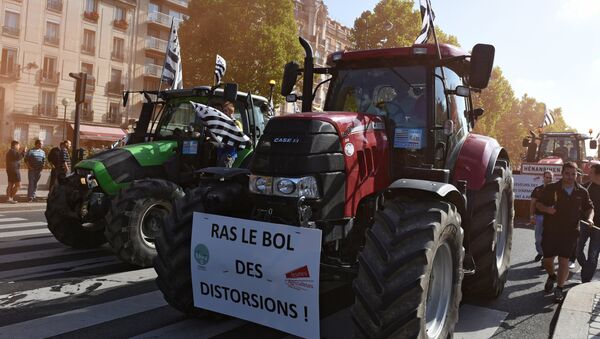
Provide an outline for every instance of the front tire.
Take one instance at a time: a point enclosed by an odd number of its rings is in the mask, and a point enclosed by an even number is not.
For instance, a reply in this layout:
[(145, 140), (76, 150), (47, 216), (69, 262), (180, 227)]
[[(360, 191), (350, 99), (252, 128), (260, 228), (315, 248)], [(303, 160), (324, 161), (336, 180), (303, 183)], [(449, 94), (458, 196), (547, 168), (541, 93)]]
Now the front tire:
[(67, 183), (56, 183), (49, 195), (46, 208), (45, 215), (48, 224), (48, 228), (57, 240), (62, 243), (73, 248), (80, 249), (85, 249), (96, 248), (107, 242), (103, 232), (107, 223), (106, 218), (99, 218), (92, 223), (83, 221), (78, 211), (80, 210), (84, 201), (83, 193), (73, 188)]
[(110, 221), (106, 228), (105, 235), (116, 254), (121, 260), (127, 263), (142, 267), (152, 266), (152, 260), (156, 255), (155, 240), (158, 233), (163, 226), (164, 219), (171, 211), (172, 201), (181, 191), (178, 185), (168, 181), (159, 179), (148, 179), (133, 181), (128, 188), (123, 189), (113, 201), (111, 208)]
[(472, 214), (472, 221), (470, 225), (470, 250), (476, 266), (475, 274), (465, 277), (463, 291), (467, 296), (494, 298), (501, 294), (507, 279), (507, 275), (510, 265), (510, 257), (512, 245), (513, 221), (514, 217), (512, 172), (505, 161), (498, 161), (496, 165), (492, 176), (480, 191), (471, 194), (468, 204)]
[(445, 338), (452, 335), (458, 316), (458, 310), (461, 297), (462, 263), (464, 252), (462, 245), (463, 235), (460, 216), (454, 206), (445, 202), (435, 201), (404, 202), (397, 200), (386, 202), (383, 210), (376, 213), (374, 225), (367, 232), (367, 240), (363, 251), (359, 256), (359, 273), (353, 284), (356, 297), (352, 312), (356, 338), (386, 338), (390, 337), (415, 338)]

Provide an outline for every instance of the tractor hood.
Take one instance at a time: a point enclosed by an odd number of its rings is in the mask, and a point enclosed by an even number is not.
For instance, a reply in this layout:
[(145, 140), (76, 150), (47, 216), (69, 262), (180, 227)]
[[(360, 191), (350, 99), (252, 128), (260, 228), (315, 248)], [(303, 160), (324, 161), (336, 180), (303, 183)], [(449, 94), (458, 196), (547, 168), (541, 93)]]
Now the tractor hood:
[(120, 189), (125, 187), (134, 180), (147, 177), (162, 178), (167, 178), (163, 164), (174, 156), (177, 150), (177, 141), (156, 141), (151, 142), (131, 145), (104, 151), (80, 162), (75, 166), (78, 174), (85, 174), (89, 171), (92, 172), (101, 189), (106, 193), (110, 195), (116, 194)]
[(541, 159), (540, 159), (538, 163), (541, 164), (547, 164), (562, 165), (563, 163), (563, 161), (561, 157), (557, 156), (548, 156), (548, 157)]
[(329, 112), (325, 113), (321, 112), (313, 112), (309, 113), (303, 113), (276, 117), (271, 120), (282, 119), (317, 120), (328, 122), (335, 127), (339, 135), (343, 138), (354, 133), (364, 132), (368, 130), (384, 130), (385, 128), (383, 119), (377, 115), (352, 112)]

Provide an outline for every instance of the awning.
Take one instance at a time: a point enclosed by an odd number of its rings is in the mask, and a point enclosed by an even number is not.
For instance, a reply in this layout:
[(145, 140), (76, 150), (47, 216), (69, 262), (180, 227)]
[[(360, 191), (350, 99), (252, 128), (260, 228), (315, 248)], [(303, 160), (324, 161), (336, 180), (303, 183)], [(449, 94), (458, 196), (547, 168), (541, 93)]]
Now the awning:
[[(80, 140), (89, 140), (100, 141), (113, 142), (118, 140), (125, 136), (127, 133), (126, 131), (120, 128), (112, 127), (97, 126), (81, 124), (80, 127), (80, 135), (79, 133)], [(74, 124), (70, 124), (71, 129), (74, 130)]]

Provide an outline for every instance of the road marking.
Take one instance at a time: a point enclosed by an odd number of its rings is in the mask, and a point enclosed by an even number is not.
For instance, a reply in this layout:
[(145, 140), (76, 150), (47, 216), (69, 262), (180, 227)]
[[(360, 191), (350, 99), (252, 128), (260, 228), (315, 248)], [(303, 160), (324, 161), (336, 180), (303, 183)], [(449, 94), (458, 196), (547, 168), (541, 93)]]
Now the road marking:
[(92, 292), (133, 284), (150, 280), (156, 278), (156, 273), (153, 268), (143, 269), (101, 276), (71, 284), (59, 284), (52, 286), (26, 291), (18, 291), (8, 294), (0, 295), (0, 307), (5, 308), (9, 308), (22, 307), (33, 303), (53, 300), (73, 296), (81, 297)]
[(455, 329), (454, 338), (459, 339), (469, 339), (488, 338), (492, 337), (506, 317), (509, 313), (487, 308), (465, 304), (460, 307), (459, 314), (459, 320)]
[(23, 261), (33, 260), (43, 258), (49, 258), (64, 255), (87, 253), (95, 252), (104, 250), (102, 248), (88, 249), (77, 250), (67, 247), (59, 247), (61, 248), (48, 249), (11, 254), (4, 255), (0, 255), (0, 264), (7, 263), (11, 263)]
[(22, 247), (29, 246), (45, 244), (57, 243), (57, 240), (52, 236), (41, 236), (41, 237), (25, 239), (20, 240), (16, 241), (12, 240), (4, 240), (0, 239), (0, 249), (14, 249)]
[(4, 232), (0, 233), (0, 238), (9, 238), (26, 236), (43, 234), (47, 234), (52, 233), (46, 228), (42, 229), (38, 229), (22, 231), (16, 231)]
[[(26, 223), (6, 224), (0, 225), (0, 231), (1, 229), (20, 228), (30, 227), (39, 226), (47, 226), (47, 223), (45, 222), (24, 222)], [(2, 233), (0, 233), (0, 234), (4, 234)]]
[(132, 337), (129, 339), (167, 338), (175, 339), (178, 338), (208, 338), (230, 331), (247, 323), (245, 320), (234, 318), (223, 322), (216, 322), (212, 320), (202, 319), (188, 319), (183, 321)]
[(9, 222), (22, 221), (27, 220), (27, 219), (16, 217), (12, 217), (14, 218), (0, 218), (0, 222)]
[(5, 279), (9, 278), (11, 279), (20, 280), (68, 272), (72, 272), (98, 266), (91, 266), (94, 264), (100, 264), (103, 266), (110, 264), (115, 264), (121, 262), (113, 255), (100, 257), (89, 259), (56, 263), (57, 264), (52, 264), (40, 266), (30, 267), (0, 272), (0, 279)]
[(38, 338), (54, 336), (64, 333), (73, 331), (110, 321), (162, 307), (167, 305), (163, 298), (162, 293), (158, 291), (154, 291), (136, 296), (83, 308), (79, 308), (74, 310), (49, 316), (18, 323), (2, 327), (0, 327), (0, 338)]

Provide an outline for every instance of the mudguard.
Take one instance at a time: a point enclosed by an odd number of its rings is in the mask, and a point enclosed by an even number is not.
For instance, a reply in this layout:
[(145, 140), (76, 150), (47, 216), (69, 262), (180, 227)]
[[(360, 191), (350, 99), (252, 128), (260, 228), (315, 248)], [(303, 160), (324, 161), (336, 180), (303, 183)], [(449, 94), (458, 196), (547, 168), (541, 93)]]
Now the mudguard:
[(416, 192), (414, 191), (431, 193), (436, 195), (442, 199), (450, 202), (456, 206), (460, 215), (464, 216), (466, 209), (466, 200), (465, 198), (454, 185), (450, 184), (426, 180), (412, 179), (398, 179), (391, 184), (386, 191), (387, 193), (410, 192)]
[(460, 179), (467, 181), (467, 189), (477, 191), (483, 187), (487, 179), (493, 172), (496, 161), (500, 155), (504, 158), (508, 160), (508, 156), (506, 152), (498, 143), (495, 139), (485, 136), (474, 134), (470, 134), (466, 139), (461, 148), (454, 169), (453, 182), (457, 183)]

